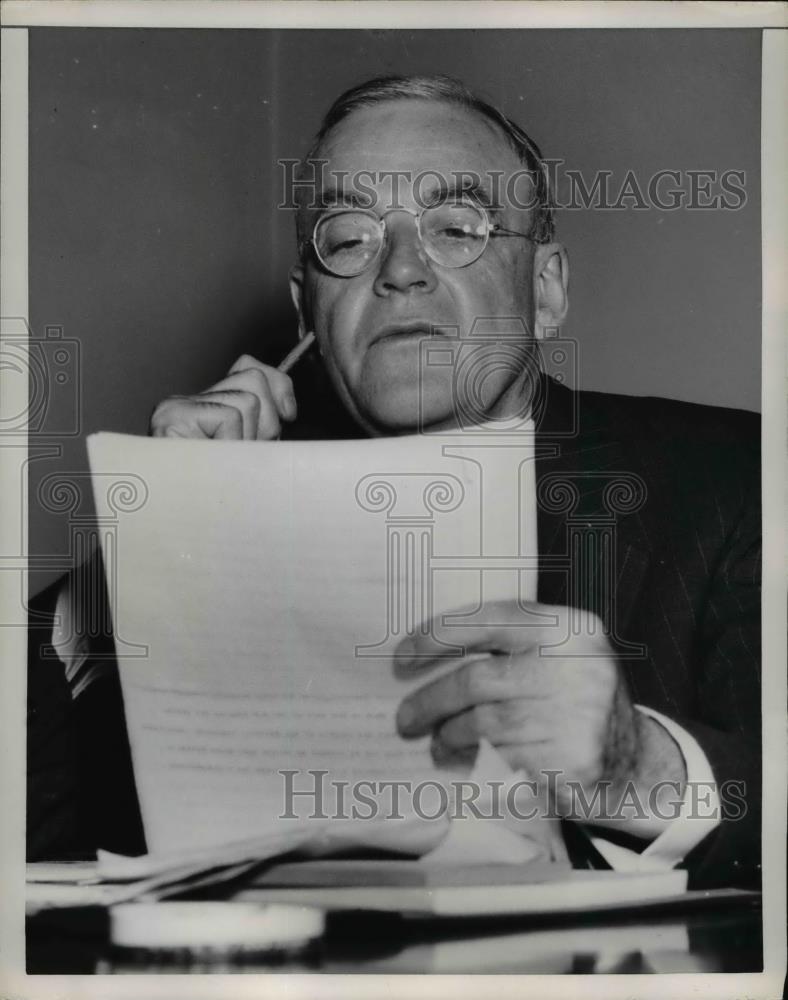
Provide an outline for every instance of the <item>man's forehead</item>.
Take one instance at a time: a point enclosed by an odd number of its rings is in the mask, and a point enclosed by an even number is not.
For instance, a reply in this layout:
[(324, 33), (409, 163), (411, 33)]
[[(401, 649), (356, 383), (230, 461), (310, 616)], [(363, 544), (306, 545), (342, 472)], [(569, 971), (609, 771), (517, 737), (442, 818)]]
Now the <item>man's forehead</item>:
[(444, 102), (415, 99), (407, 99), (381, 103), (355, 110), (332, 129), (321, 145), (319, 157), (327, 160), (329, 171), (407, 171), (416, 173), (430, 169), (444, 173), (467, 171), (501, 171), (507, 173), (518, 169), (521, 165), (515, 152), (499, 129), (475, 111)]

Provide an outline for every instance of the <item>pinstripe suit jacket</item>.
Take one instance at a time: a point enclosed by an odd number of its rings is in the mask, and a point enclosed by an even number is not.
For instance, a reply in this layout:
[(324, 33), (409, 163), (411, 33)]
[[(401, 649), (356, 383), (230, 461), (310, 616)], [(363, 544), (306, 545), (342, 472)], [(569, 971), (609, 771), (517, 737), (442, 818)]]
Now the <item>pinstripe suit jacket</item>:
[[(537, 488), (540, 571), (537, 597), (545, 603), (581, 606), (597, 612), (608, 625), (634, 699), (676, 720), (701, 744), (719, 784), (734, 791), (722, 797), (724, 822), (685, 859), (694, 885), (756, 884), (760, 876), (760, 455), (759, 418), (755, 414), (659, 399), (571, 391), (543, 378), (535, 414), (537, 421)], [(62, 674), (39, 654), (52, 637), (47, 621), (55, 606), (55, 586), (32, 602), (39, 624), (30, 630), (28, 729), (28, 849), (31, 857), (56, 856), (101, 845), (131, 853), (144, 847), (116, 676), (112, 673), (73, 702)], [(93, 655), (111, 656), (111, 638), (97, 639)]]
[[(694, 885), (760, 881), (761, 728), (760, 637), (761, 513), (760, 504), (760, 420), (756, 414), (673, 401), (585, 392), (574, 393), (550, 382), (540, 426), (537, 464), (540, 571), (538, 598), (546, 603), (582, 605), (600, 613), (614, 630), (613, 638), (635, 702), (648, 706), (679, 722), (698, 742), (710, 762), (716, 782), (722, 787), (723, 823), (685, 859)], [(609, 515), (619, 494), (609, 581), (599, 579), (605, 559), (597, 558), (591, 569), (583, 566), (575, 543), (565, 571), (563, 559), (573, 539), (594, 533), (594, 525)], [(557, 511), (549, 496), (563, 480), (574, 485), (570, 502)], [(734, 800), (743, 789), (747, 806)]]

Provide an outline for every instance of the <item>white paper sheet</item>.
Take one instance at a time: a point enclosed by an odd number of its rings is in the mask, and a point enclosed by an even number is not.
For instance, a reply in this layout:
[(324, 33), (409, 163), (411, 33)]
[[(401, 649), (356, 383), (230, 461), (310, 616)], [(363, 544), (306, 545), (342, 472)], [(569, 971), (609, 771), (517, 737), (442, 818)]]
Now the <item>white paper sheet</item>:
[[(535, 597), (536, 570), (491, 569), (485, 555), (536, 555), (535, 511), (523, 508), (522, 497), (532, 495), (533, 460), (527, 443), (496, 449), (448, 448), (440, 437), (314, 443), (179, 441), (101, 434), (88, 439), (134, 767), (149, 850), (156, 852), (188, 850), (282, 831), (288, 806), (303, 816), (320, 810), (313, 795), (286, 800), (282, 770), (298, 771), (291, 784), (298, 790), (323, 789), (322, 812), (333, 815), (332, 781), (436, 779), (426, 739), (407, 743), (396, 734), (393, 716), (404, 694), (428, 676), (398, 677), (390, 656), (398, 638), (438, 611), (482, 604), (491, 599)], [(329, 771), (321, 781), (306, 773), (311, 770)], [(481, 499), (496, 495), (495, 510)], [(450, 644), (451, 627), (439, 633)], [(142, 646), (145, 656), (126, 655)]]

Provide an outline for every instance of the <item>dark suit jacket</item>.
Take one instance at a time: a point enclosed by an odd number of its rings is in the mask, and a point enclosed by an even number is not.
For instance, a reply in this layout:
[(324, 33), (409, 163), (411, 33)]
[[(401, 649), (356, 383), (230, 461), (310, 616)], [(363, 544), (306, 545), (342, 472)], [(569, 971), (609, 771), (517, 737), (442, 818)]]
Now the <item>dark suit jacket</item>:
[[(723, 823), (686, 858), (693, 885), (756, 884), (760, 877), (760, 449), (759, 418), (755, 414), (666, 400), (571, 391), (544, 378), (537, 407), (537, 472), (540, 602), (591, 608), (608, 624), (634, 699), (678, 721), (701, 744), (722, 791)], [(57, 591), (53, 586), (32, 604), (40, 624), (30, 628), (28, 846), (32, 859), (105, 846), (130, 853), (144, 848), (116, 675), (97, 682), (72, 704), (62, 671), (39, 653), (52, 636), (48, 624)], [(298, 436), (322, 436), (305, 430)]]

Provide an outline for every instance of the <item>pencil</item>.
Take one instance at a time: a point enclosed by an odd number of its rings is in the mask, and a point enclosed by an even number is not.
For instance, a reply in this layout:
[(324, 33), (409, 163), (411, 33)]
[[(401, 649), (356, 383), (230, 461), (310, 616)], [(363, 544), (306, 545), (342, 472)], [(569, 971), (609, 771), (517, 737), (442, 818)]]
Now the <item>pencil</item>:
[(309, 332), (303, 338), (286, 356), (277, 367), (278, 371), (285, 373), (289, 372), (306, 352), (310, 349), (315, 340), (315, 336), (314, 332)]

